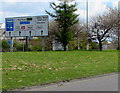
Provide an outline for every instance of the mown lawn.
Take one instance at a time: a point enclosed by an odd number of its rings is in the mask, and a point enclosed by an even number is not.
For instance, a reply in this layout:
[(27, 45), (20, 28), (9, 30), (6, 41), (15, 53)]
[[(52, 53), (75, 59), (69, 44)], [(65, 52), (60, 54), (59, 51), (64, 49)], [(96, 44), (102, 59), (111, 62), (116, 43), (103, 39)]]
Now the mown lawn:
[(69, 80), (77, 78), (81, 78), (101, 74), (116, 72), (118, 71), (118, 51), (113, 50), (111, 51), (101, 51), (103, 52), (97, 51), (65, 51), (67, 52), (61, 51), (41, 52), (12, 52), (14, 53), (7, 52), (2, 54), (2, 87), (3, 91), (10, 90), (18, 88), (22, 88), (30, 86), (39, 85), (53, 82), (57, 82), (65, 80)]

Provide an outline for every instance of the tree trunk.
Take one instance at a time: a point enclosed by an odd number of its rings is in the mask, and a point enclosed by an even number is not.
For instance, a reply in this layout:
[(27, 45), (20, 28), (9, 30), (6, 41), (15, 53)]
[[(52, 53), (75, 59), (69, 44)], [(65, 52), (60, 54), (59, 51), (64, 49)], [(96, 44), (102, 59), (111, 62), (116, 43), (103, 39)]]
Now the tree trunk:
[(64, 51), (68, 50), (66, 49), (66, 45), (63, 45), (64, 49)]
[(103, 42), (99, 41), (99, 48), (101, 52), (102, 50), (102, 43)]

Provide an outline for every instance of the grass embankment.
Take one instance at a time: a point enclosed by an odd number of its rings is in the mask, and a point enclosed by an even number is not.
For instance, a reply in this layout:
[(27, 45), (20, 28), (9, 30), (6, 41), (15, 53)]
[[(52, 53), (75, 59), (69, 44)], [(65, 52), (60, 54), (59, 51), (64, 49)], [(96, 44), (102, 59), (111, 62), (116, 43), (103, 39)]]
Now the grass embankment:
[(76, 78), (80, 78), (102, 74), (114, 72), (117, 72), (118, 68), (118, 55), (117, 51), (101, 51), (103, 52), (97, 51), (66, 51), (68, 52), (60, 51), (56, 51), (54, 52), (15, 52), (11, 53), (7, 52), (8, 53), (3, 53), (2, 58), (2, 79), (3, 77), (2, 84), (3, 84), (2, 87), (3, 91), (8, 90), (19, 88), (27, 87), (30, 86), (43, 84), (60, 81), (65, 80), (75, 79)]

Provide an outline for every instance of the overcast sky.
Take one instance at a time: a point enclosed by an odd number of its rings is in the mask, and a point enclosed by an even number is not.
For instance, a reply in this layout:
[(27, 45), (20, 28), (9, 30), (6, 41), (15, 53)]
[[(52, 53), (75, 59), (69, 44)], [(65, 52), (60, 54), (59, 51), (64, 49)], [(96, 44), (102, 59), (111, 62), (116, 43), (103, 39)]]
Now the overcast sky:
[[(35, 16), (47, 14), (45, 12), (45, 10), (53, 12), (49, 5), (50, 2), (53, 1), (57, 3), (58, 3), (58, 0), (2, 0), (2, 1), (0, 0), (1, 3), (0, 4), (1, 7), (2, 5), (2, 8), (0, 7), (0, 15), (3, 15), (1, 16), (0, 17), (0, 23), (4, 23), (4, 19), (7, 17), (12, 17), (27, 16)], [(120, 0), (88, 0), (89, 2), (89, 19), (93, 16), (98, 15), (96, 14), (101, 14), (105, 11), (107, 7), (118, 7), (118, 1)], [(76, 1), (78, 5), (77, 4), (78, 11), (76, 13), (80, 15), (80, 17), (79, 15), (80, 20), (85, 22), (86, 10), (85, 5), (86, 7), (86, 0), (76, 0)]]

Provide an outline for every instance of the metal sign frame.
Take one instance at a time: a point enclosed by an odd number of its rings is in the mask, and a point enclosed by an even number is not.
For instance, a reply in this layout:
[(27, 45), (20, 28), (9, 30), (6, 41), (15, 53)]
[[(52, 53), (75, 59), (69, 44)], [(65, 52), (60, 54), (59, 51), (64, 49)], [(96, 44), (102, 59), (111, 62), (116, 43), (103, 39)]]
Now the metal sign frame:
[(29, 16), (19, 17), (15, 17), (5, 18), (5, 36), (8, 37), (19, 37), (34, 36), (32, 37), (41, 36), (48, 36), (48, 22), (49, 18), (48, 20), (48, 15), (43, 15), (39, 16)]

